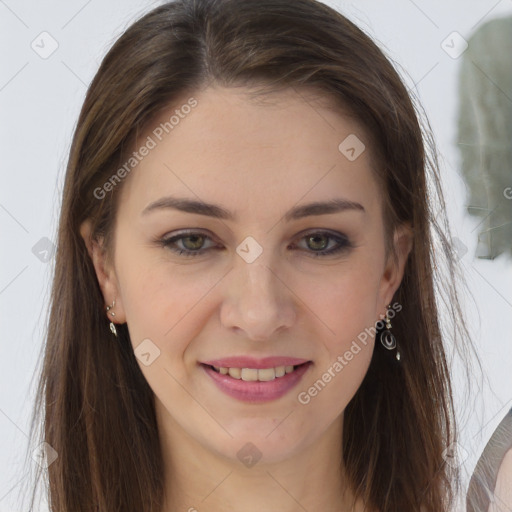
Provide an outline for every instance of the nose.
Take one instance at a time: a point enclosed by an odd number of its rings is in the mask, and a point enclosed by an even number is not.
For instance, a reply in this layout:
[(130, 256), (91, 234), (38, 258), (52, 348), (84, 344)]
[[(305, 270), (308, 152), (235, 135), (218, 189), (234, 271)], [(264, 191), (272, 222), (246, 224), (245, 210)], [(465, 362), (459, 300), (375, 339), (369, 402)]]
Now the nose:
[(293, 295), (282, 276), (268, 265), (269, 261), (261, 255), (256, 261), (249, 263), (240, 258), (234, 263), (234, 267), (228, 274), (224, 283), (224, 298), (221, 310), (221, 322), (223, 326), (238, 333), (248, 339), (256, 341), (271, 340), (276, 333), (292, 326), (296, 316)]

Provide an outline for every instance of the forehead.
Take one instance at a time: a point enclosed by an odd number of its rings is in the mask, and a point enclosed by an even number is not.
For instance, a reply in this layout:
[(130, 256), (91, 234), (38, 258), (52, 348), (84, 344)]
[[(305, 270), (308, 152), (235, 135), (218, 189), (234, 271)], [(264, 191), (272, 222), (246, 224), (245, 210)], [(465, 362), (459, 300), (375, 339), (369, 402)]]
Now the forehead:
[[(260, 212), (285, 204), (290, 206), (301, 201), (324, 199), (337, 194), (352, 200), (377, 203), (378, 193), (372, 169), (371, 149), (364, 128), (354, 119), (346, 114), (329, 99), (307, 90), (288, 89), (263, 96), (252, 96), (248, 90), (210, 87), (177, 101), (148, 124), (135, 146), (135, 150), (144, 146), (150, 147), (124, 183), (121, 204), (126, 203), (140, 211), (150, 202), (167, 193), (212, 201), (229, 206), (229, 210)], [(347, 154), (346, 149), (356, 149), (356, 159), (353, 151)]]

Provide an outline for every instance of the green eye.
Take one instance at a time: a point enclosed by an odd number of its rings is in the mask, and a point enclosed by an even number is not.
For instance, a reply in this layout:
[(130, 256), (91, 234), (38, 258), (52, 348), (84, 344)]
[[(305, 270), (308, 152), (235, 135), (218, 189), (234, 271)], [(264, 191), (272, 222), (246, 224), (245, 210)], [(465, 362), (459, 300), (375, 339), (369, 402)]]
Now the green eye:
[[(306, 248), (300, 248), (314, 257), (325, 256), (329, 256), (340, 252), (349, 250), (353, 246), (346, 236), (340, 233), (334, 233), (326, 231), (316, 231), (299, 238), (306, 241)], [(209, 247), (204, 247), (205, 243), (209, 240), (213, 242), (209, 236), (203, 233), (195, 231), (186, 231), (170, 237), (159, 240), (160, 244), (174, 252), (180, 256), (189, 257), (201, 255), (212, 249), (220, 249), (213, 244)]]
[[(312, 250), (309, 251), (313, 257), (324, 256), (329, 256), (349, 249), (353, 246), (346, 236), (342, 234), (336, 234), (325, 231), (320, 231), (307, 234), (300, 240), (305, 240), (307, 248)], [(328, 248), (330, 244), (332, 248)]]
[(193, 251), (201, 249), (202, 246), (206, 237), (202, 235), (193, 234), (185, 237), (182, 237), (181, 240), (186, 250), (191, 250)]
[[(192, 231), (190, 232), (184, 232), (169, 238), (165, 238), (160, 241), (163, 246), (168, 248), (179, 255), (183, 255), (184, 257), (201, 255), (211, 248), (204, 249), (203, 247), (206, 240), (212, 240), (208, 236), (202, 233)], [(181, 247), (177, 244), (181, 243)]]
[(312, 235), (307, 237), (307, 241), (310, 246), (313, 250), (318, 251), (316, 250), (324, 251), (328, 245), (328, 237), (324, 235)]

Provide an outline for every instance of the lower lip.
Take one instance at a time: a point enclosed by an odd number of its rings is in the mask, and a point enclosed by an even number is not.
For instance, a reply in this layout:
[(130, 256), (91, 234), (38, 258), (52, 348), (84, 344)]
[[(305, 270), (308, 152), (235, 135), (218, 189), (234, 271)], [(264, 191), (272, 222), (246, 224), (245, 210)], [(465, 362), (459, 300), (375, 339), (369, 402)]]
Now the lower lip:
[(245, 381), (233, 378), (228, 375), (220, 374), (207, 365), (201, 364), (202, 368), (213, 380), (220, 390), (232, 397), (245, 402), (255, 403), (275, 400), (283, 396), (298, 384), (304, 374), (309, 368), (312, 363), (308, 362), (297, 367), (293, 372), (286, 374), (282, 377), (277, 377), (271, 381)]

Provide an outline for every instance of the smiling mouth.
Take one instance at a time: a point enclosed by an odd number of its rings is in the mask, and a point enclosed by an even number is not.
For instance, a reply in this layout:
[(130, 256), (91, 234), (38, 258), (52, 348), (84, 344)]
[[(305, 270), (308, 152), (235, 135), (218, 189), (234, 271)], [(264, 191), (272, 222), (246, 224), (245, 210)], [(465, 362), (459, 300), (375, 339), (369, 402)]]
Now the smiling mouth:
[[(201, 363), (202, 368), (220, 390), (225, 394), (240, 401), (248, 403), (260, 403), (272, 401), (283, 397), (293, 389), (300, 381), (313, 364), (313, 362), (289, 358), (282, 358), (283, 362), (295, 362), (301, 364), (291, 365), (281, 365), (270, 368), (264, 360), (256, 363), (240, 358), (232, 358), (231, 362), (227, 359), (221, 362), (233, 364), (259, 366), (261, 368), (239, 367), (220, 367), (213, 363), (219, 364), (222, 360), (205, 363)], [(260, 366), (268, 366), (265, 369)], [(276, 363), (282, 362), (275, 360)]]
[(218, 367), (211, 365), (204, 365), (222, 375), (225, 375), (234, 379), (250, 382), (258, 381), (262, 382), (266, 382), (281, 378), (288, 374), (292, 373), (297, 369), (305, 365), (309, 364), (309, 362), (297, 365), (284, 365), (268, 368), (260, 369), (252, 368), (222, 367)]

